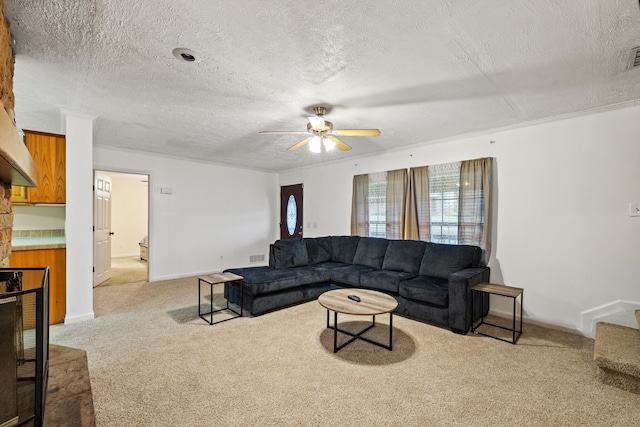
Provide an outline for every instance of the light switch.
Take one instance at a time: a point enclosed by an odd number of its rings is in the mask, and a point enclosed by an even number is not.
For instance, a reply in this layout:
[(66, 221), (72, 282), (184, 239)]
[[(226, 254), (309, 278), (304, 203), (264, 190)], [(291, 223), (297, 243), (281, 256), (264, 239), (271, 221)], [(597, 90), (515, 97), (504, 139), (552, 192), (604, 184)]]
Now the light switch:
[(161, 188), (160, 191), (161, 189), (160, 193), (163, 194), (172, 194), (172, 188)]
[(640, 202), (633, 202), (629, 204), (629, 216), (634, 217), (640, 217)]

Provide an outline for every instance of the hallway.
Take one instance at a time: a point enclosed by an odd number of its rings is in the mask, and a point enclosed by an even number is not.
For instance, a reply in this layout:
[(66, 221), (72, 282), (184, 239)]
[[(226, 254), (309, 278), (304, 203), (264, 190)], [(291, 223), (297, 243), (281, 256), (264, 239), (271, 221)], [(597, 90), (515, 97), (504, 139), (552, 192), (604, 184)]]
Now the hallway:
[(134, 256), (132, 257), (114, 257), (111, 261), (111, 278), (99, 285), (100, 286), (112, 286), (143, 282), (147, 281), (148, 276), (147, 271), (148, 266), (147, 261), (143, 261), (138, 257)]

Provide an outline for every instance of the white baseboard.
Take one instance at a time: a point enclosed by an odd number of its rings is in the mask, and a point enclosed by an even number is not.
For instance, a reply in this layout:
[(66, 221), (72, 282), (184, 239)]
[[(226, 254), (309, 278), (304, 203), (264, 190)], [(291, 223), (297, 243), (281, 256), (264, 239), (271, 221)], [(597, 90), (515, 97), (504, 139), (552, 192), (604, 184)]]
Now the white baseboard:
[(77, 323), (89, 320), (93, 320), (95, 317), (93, 310), (92, 312), (80, 315), (72, 316), (65, 316), (64, 323), (65, 325), (75, 323)]
[[(523, 314), (523, 328), (525, 328), (527, 324), (535, 325), (564, 332), (582, 336), (582, 333), (574, 327), (565, 326), (545, 321), (533, 319), (528, 317)], [(489, 315), (500, 317), (500, 318), (510, 320), (512, 320), (513, 312), (495, 311), (491, 308)]]
[(580, 331), (587, 337), (595, 338), (595, 326), (597, 322), (604, 321), (625, 326), (637, 328), (637, 321), (635, 317), (635, 310), (640, 309), (640, 302), (618, 300), (582, 312), (580, 318)]
[(216, 270), (210, 270), (198, 272), (194, 272), (181, 274), (171, 275), (159, 276), (149, 277), (149, 282), (153, 282), (160, 281), (178, 279), (206, 275), (218, 273), (222, 273), (223, 270), (220, 269)]

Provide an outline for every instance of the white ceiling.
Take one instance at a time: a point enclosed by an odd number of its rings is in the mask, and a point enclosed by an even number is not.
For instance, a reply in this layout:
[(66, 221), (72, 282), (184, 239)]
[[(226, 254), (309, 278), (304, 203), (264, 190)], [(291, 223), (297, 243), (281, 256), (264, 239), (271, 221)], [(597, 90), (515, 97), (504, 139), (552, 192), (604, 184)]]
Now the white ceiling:
[[(181, 0), (80, 0), (5, 0), (5, 11), (15, 42), (16, 61), (14, 84), (17, 123), (21, 128), (61, 133), (61, 108), (97, 116), (94, 145), (137, 150), (270, 171), (278, 171), (371, 154), (451, 137), (640, 99), (640, 69), (628, 70), (630, 49), (640, 45), (640, 13), (638, 0), (314, 0)], [(383, 133), (378, 137), (343, 137), (354, 149), (312, 155), (306, 147), (292, 152), (285, 150), (302, 138), (295, 135), (258, 135), (259, 130), (304, 130), (312, 107), (319, 104), (333, 107), (326, 117), (337, 129), (378, 128)], [(179, 62), (171, 53), (178, 46), (198, 52), (202, 59), (196, 63)]]

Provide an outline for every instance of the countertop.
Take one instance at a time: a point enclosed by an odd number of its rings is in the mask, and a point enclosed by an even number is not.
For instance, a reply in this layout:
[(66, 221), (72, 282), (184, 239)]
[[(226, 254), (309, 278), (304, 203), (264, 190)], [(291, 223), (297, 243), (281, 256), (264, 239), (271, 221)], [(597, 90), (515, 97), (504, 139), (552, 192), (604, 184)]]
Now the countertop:
[(66, 241), (65, 236), (58, 236), (54, 237), (40, 237), (18, 238), (12, 238), (12, 251), (30, 250), (49, 249), (57, 249), (66, 248)]

